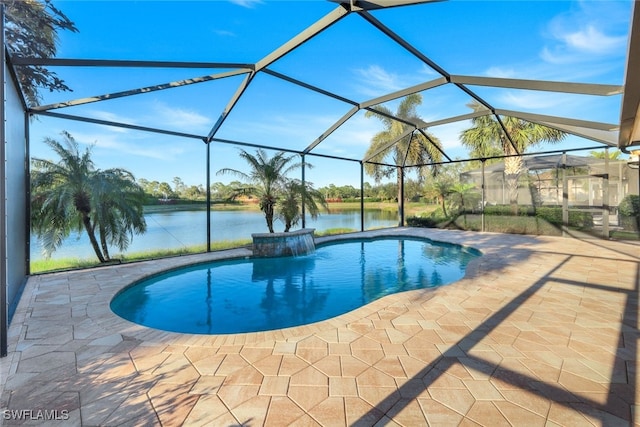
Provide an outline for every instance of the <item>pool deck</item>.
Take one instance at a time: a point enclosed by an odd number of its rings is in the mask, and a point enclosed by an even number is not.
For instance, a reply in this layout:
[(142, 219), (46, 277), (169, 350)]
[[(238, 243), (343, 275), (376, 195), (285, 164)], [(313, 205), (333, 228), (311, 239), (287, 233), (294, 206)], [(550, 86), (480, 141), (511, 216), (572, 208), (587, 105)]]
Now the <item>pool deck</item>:
[(1, 414), (0, 425), (43, 425), (43, 416), (66, 418), (46, 425), (119, 426), (263, 426), (342, 426), (347, 425), (430, 426), (626, 426), (640, 423), (634, 413), (640, 399), (638, 383), (638, 284), (640, 280), (640, 243), (401, 228), (354, 234), (360, 236), (408, 234), (472, 246), (485, 254), (470, 264), (464, 279), (444, 287), (392, 295), (337, 318), (307, 326), (262, 333), (211, 336), (168, 333), (142, 327), (119, 318), (109, 310), (109, 301), (122, 286), (162, 269), (212, 259), (248, 256), (250, 251), (241, 249), (30, 277), (10, 327), (8, 357), (0, 359), (0, 377), (3, 387), (0, 403)]

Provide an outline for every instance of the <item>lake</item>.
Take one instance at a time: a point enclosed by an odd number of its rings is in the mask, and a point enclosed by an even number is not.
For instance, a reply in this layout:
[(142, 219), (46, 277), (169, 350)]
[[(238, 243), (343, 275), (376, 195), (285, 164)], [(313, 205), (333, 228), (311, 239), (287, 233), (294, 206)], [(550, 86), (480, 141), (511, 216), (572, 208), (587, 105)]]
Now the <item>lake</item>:
[[(206, 245), (206, 210), (176, 210), (144, 214), (148, 229), (144, 235), (135, 235), (127, 251), (132, 253), (160, 249), (177, 249), (197, 245)], [(211, 216), (211, 242), (250, 239), (252, 233), (268, 233), (263, 213), (254, 211), (212, 211)], [(315, 221), (307, 216), (306, 227), (321, 232), (329, 229), (342, 228), (360, 231), (360, 210), (350, 210), (321, 214)], [(79, 235), (73, 233), (52, 255), (51, 259), (76, 258), (91, 258), (95, 255), (85, 232)], [(398, 221), (396, 213), (382, 210), (365, 210), (365, 229), (396, 226)], [(31, 236), (31, 260), (43, 259), (41, 248), (37, 238)], [(283, 231), (284, 225), (276, 219), (274, 226), (276, 232)], [(110, 249), (112, 257), (118, 253), (118, 249)]]

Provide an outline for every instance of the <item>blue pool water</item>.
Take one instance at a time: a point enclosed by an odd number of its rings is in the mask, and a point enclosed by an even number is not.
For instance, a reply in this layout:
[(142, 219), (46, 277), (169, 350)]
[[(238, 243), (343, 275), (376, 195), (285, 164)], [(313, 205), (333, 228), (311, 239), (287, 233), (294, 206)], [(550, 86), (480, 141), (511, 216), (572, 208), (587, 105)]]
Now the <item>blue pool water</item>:
[(111, 309), (120, 316), (135, 323), (167, 331), (202, 334), (224, 334), (263, 331), (302, 325), (328, 319), (350, 311), (389, 294), (410, 290), (440, 286), (462, 278), (469, 261), (480, 255), (479, 251), (455, 245), (414, 238), (381, 238), (373, 240), (351, 240), (321, 245), (310, 255), (294, 257), (225, 260), (185, 267), (160, 274), (133, 284), (117, 294), (111, 303)]

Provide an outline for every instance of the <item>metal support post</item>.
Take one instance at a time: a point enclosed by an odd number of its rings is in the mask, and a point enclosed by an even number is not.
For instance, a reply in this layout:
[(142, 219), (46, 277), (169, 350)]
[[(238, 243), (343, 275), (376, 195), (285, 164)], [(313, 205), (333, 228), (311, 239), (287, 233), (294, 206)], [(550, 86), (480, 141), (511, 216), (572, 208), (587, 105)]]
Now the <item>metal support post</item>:
[(210, 185), (211, 187), (210, 176), (210, 148), (211, 142), (207, 141), (206, 144), (206, 206), (206, 230), (207, 252), (211, 252), (211, 192)]
[(482, 158), (481, 163), (481, 169), (482, 173), (481, 180), (481, 231), (484, 232), (485, 230), (485, 196), (486, 198), (485, 189), (485, 166), (486, 160)]
[(609, 217), (610, 213), (609, 186), (609, 152), (608, 147), (605, 150), (605, 160), (604, 164), (605, 168), (605, 172), (603, 178), (603, 202), (602, 211), (603, 219), (602, 226), (603, 224), (602, 237), (605, 239), (609, 239)]
[(360, 161), (360, 222), (361, 224), (360, 231), (364, 231), (365, 229), (364, 214), (364, 163)]
[(0, 357), (6, 357), (8, 353), (8, 300), (7, 251), (7, 213), (6, 208), (7, 204), (6, 189), (6, 135), (5, 131), (6, 125), (5, 109), (6, 104), (5, 81), (6, 81), (5, 70), (5, 5), (0, 3), (0, 54), (1, 58), (0, 75), (0, 99), (2, 103), (2, 114), (0, 128), (0, 301), (1, 305), (0, 310)]
[(398, 167), (398, 173), (400, 174), (400, 178), (398, 181), (400, 186), (399, 195), (400, 200), (399, 201), (399, 225), (400, 227), (404, 226), (404, 215), (405, 205), (404, 201), (405, 197), (404, 186), (404, 167)]
[[(305, 197), (301, 197), (301, 209), (302, 229), (306, 228), (306, 214)], [(305, 163), (305, 155), (301, 154), (302, 161), (301, 172), (301, 177), (303, 189), (303, 191), (306, 191), (305, 168), (306, 164)]]
[(568, 182), (566, 168), (566, 152), (563, 152), (561, 159), (562, 177), (562, 196), (562, 236), (565, 237), (567, 236), (569, 220), (568, 201)]

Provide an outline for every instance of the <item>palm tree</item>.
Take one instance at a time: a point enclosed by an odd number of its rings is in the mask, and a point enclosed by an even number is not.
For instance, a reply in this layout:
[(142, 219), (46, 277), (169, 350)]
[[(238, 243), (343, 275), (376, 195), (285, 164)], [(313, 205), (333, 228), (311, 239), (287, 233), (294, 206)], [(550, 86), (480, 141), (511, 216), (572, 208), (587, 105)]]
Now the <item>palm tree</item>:
[[(110, 261), (107, 244), (115, 244), (121, 251), (127, 248), (133, 233), (140, 234), (147, 230), (142, 211), (144, 192), (140, 186), (136, 184), (131, 174), (122, 169), (97, 170), (91, 158), (88, 147), (82, 154), (78, 144), (68, 132), (63, 132), (64, 142), (62, 143), (47, 137), (44, 142), (61, 158), (58, 162), (36, 158), (32, 159), (33, 169), (31, 173), (32, 199), (31, 203), (32, 229), (42, 242), (45, 255), (49, 257), (72, 231), (86, 231), (94, 251), (100, 262)], [(100, 241), (96, 236), (97, 230)]]
[(313, 219), (317, 218), (321, 207), (328, 211), (328, 205), (322, 193), (318, 190), (314, 189), (311, 183), (305, 182), (295, 179), (289, 179), (284, 183), (283, 190), (283, 195), (279, 203), (278, 216), (285, 224), (284, 232), (290, 231), (290, 228), (298, 223), (301, 218), (301, 211), (300, 207), (304, 205), (306, 209)]
[[(61, 11), (54, 6), (51, 0), (41, 1), (1, 1), (6, 7), (6, 41), (8, 49), (11, 54), (29, 57), (48, 58), (55, 56), (57, 50), (58, 30), (78, 31), (73, 22)], [(40, 65), (16, 66), (16, 73), (28, 102), (32, 105), (36, 105), (40, 98), (39, 89), (46, 88), (50, 91), (67, 91), (71, 90), (57, 74)]]
[[(396, 112), (394, 113), (384, 106), (376, 106), (377, 111), (369, 110), (364, 114), (366, 118), (375, 117), (383, 122), (385, 129), (374, 136), (364, 157), (375, 163), (365, 163), (365, 171), (378, 182), (383, 178), (391, 176), (395, 171), (398, 188), (398, 206), (400, 211), (402, 205), (403, 167), (407, 164), (418, 164), (437, 163), (441, 161), (440, 141), (429, 133), (427, 138), (421, 133), (408, 134), (399, 138), (413, 127), (403, 122), (389, 117), (396, 117), (405, 121), (416, 122), (420, 120), (416, 110), (417, 106), (421, 104), (422, 98), (420, 94), (415, 93), (407, 96), (400, 103)], [(391, 154), (394, 167), (379, 165)], [(391, 146), (387, 147), (391, 142), (400, 138), (396, 143)]]
[(443, 213), (446, 219), (448, 215), (446, 208), (446, 201), (449, 195), (453, 193), (452, 189), (454, 184), (448, 180), (436, 180), (429, 188), (428, 193), (434, 197), (440, 202)]
[(240, 155), (249, 165), (251, 172), (247, 173), (231, 168), (224, 168), (219, 170), (216, 174), (226, 174), (230, 173), (250, 182), (254, 185), (251, 192), (258, 197), (260, 209), (265, 215), (265, 219), (270, 233), (274, 233), (273, 223), (275, 212), (274, 208), (280, 195), (283, 194), (283, 189), (287, 181), (286, 175), (293, 170), (299, 168), (304, 164), (301, 162), (294, 162), (295, 155), (288, 156), (283, 152), (277, 152), (273, 157), (269, 157), (267, 153), (262, 149), (258, 149), (255, 155), (249, 153), (244, 150), (240, 150)]
[[(517, 210), (518, 196), (518, 180), (524, 168), (522, 154), (529, 148), (534, 147), (544, 142), (553, 143), (561, 142), (567, 134), (562, 131), (526, 121), (515, 117), (506, 116), (501, 118), (503, 124), (510, 137), (506, 135), (501, 125), (495, 117), (490, 115), (484, 115), (472, 119), (472, 127), (461, 132), (460, 138), (463, 145), (470, 149), (470, 157), (481, 158), (486, 158), (499, 155), (504, 155), (504, 171), (508, 189), (510, 204)], [(486, 108), (479, 103), (475, 101), (467, 105), (475, 111), (480, 111)]]
[(475, 184), (457, 182), (450, 187), (450, 194), (455, 196), (455, 204), (457, 205), (460, 212), (464, 212), (468, 204), (471, 208), (474, 204), (474, 199), (477, 199), (477, 190)]
[(590, 156), (594, 158), (601, 159), (618, 160), (622, 154), (623, 153), (619, 150), (616, 150), (612, 151), (590, 151)]
[(93, 188), (96, 207), (94, 217), (98, 226), (101, 248), (105, 259), (110, 260), (108, 246), (112, 245), (124, 252), (131, 242), (133, 232), (140, 235), (146, 231), (146, 223), (144, 219), (143, 206), (142, 202), (145, 198), (145, 194), (142, 188), (137, 184), (132, 174), (124, 169), (114, 168), (101, 171), (97, 171), (95, 183)]

